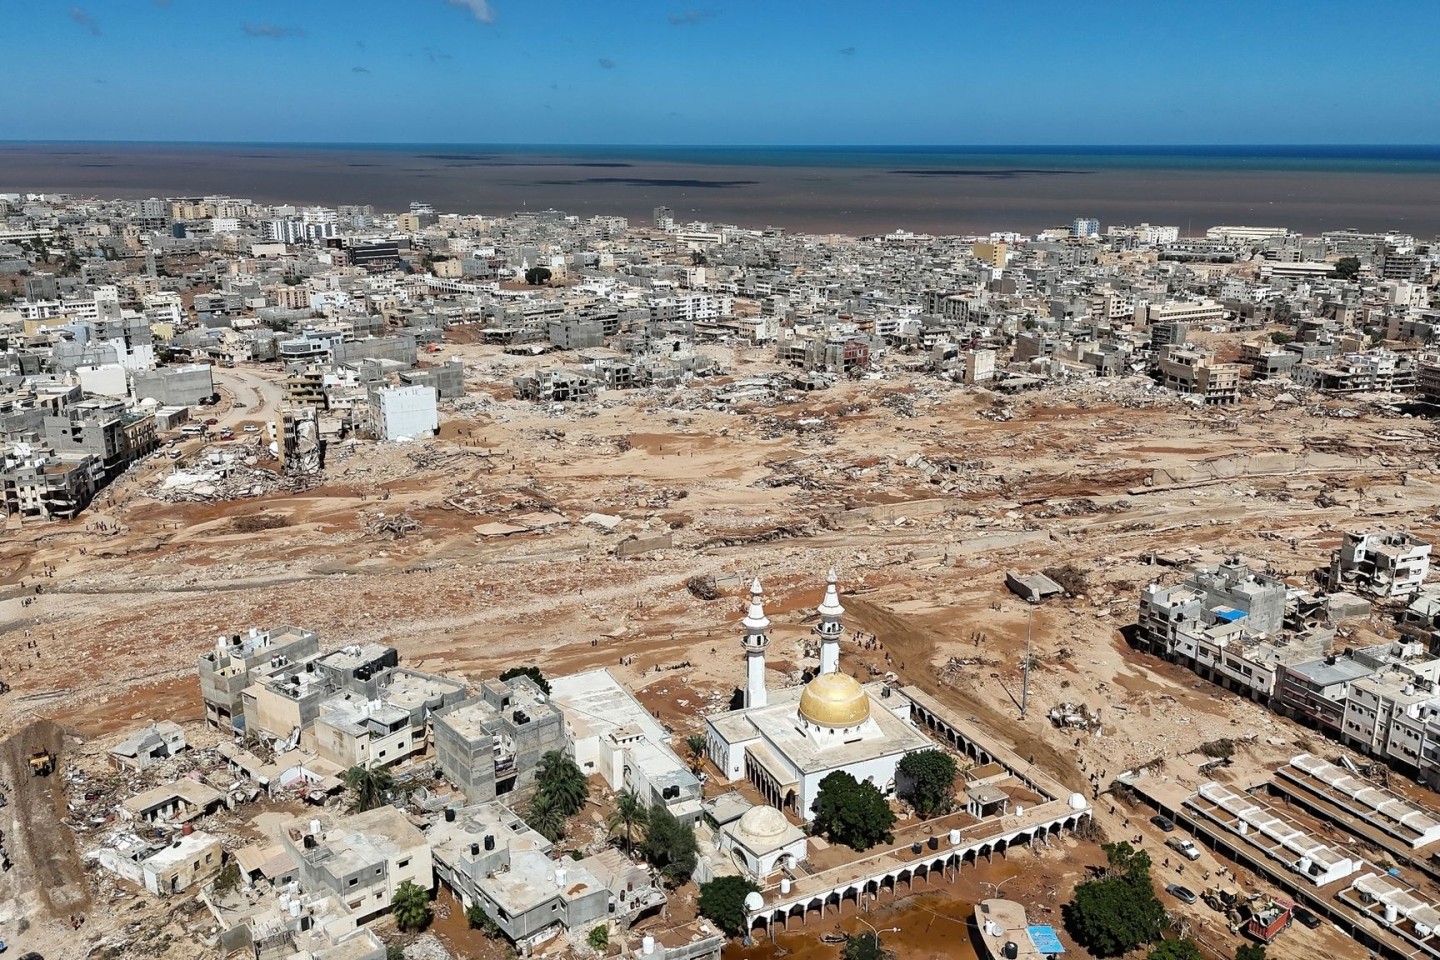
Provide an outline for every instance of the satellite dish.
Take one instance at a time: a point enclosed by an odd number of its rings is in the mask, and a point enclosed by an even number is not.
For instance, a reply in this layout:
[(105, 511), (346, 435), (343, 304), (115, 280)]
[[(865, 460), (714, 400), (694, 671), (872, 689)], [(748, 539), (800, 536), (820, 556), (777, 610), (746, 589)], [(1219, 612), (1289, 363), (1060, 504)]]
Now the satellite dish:
[(744, 901), (744, 906), (747, 911), (752, 913), (763, 908), (764, 902), (762, 895), (758, 892), (751, 892), (746, 897)]

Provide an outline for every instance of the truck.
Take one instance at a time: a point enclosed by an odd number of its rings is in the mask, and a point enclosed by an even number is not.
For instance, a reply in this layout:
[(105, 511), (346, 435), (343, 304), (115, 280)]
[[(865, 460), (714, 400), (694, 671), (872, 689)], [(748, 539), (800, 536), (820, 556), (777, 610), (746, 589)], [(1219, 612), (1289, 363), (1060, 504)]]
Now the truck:
[(1181, 838), (1177, 837), (1166, 840), (1166, 846), (1183, 856), (1188, 860), (1193, 861), (1200, 859), (1200, 852), (1193, 841), (1187, 838)]

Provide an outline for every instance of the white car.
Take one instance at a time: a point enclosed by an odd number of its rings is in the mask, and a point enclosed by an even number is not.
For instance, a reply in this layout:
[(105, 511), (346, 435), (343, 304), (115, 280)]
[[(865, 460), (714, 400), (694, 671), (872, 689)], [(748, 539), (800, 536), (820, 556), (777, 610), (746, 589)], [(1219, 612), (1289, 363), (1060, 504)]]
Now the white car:
[(1166, 842), (1166, 846), (1183, 856), (1190, 861), (1194, 861), (1200, 859), (1200, 852), (1192, 840), (1184, 838), (1171, 838)]

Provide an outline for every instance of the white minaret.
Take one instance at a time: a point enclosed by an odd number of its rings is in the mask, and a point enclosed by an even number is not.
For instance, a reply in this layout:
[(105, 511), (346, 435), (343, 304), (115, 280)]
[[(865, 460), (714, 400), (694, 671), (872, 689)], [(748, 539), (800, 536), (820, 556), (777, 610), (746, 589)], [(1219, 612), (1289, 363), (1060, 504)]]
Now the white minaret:
[(827, 588), (823, 599), (817, 610), (821, 620), (814, 629), (820, 640), (820, 659), (819, 674), (823, 675), (837, 672), (839, 667), (840, 647), (840, 639), (843, 633), (843, 626), (839, 618), (844, 614), (844, 609), (839, 600), (836, 584), (837, 579), (835, 570), (832, 565), (827, 578)]
[(765, 679), (765, 650), (771, 640), (766, 633), (771, 623), (765, 613), (761, 599), (763, 589), (757, 577), (752, 581), (750, 602), (747, 614), (741, 622), (746, 632), (741, 642), (747, 657), (746, 668), (745, 708), (767, 706), (768, 701)]

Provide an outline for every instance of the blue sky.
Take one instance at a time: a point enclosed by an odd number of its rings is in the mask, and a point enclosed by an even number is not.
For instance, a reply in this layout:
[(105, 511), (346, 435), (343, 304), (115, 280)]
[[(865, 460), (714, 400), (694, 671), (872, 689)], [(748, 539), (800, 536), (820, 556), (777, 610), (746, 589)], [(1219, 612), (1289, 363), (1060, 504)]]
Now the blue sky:
[(0, 0), (8, 91), (0, 125), (2, 139), (195, 140), (341, 142), (700, 144), (1027, 144), (1440, 143), (1440, 2), (1433, 0), (1351, 2), (1276, 0), (987, 0), (771, 0), (767, 2), (603, 0)]

